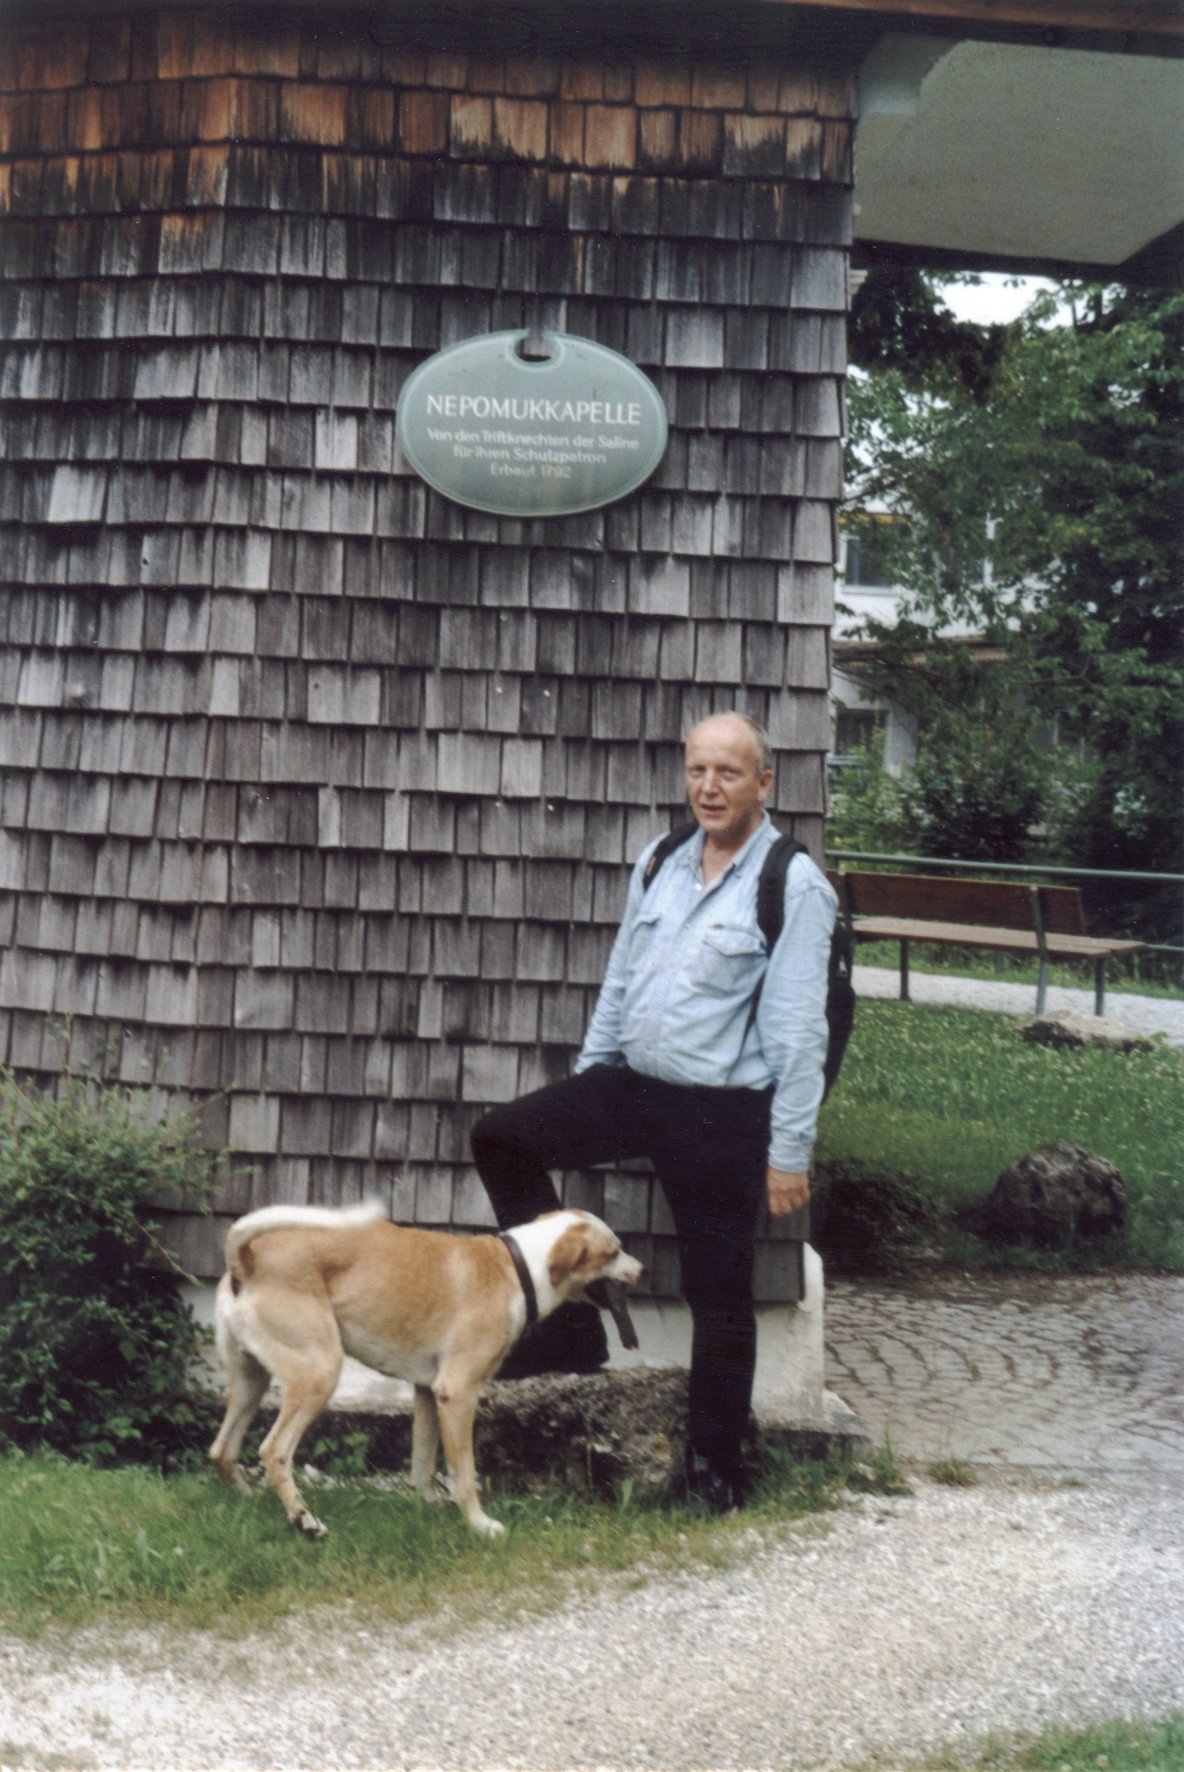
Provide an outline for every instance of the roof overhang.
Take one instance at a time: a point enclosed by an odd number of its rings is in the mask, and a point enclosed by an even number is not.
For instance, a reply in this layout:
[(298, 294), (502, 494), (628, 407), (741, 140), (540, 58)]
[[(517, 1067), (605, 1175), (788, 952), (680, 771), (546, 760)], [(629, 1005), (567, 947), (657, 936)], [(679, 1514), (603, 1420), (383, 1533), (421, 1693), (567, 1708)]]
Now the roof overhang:
[(1184, 65), (1178, 56), (1179, 38), (1163, 37), (1161, 54), (895, 30), (883, 34), (861, 67), (861, 119), (857, 140), (855, 234), (867, 262), (882, 254), (933, 267), (977, 268), (1158, 283), (1179, 283), (1184, 258)]

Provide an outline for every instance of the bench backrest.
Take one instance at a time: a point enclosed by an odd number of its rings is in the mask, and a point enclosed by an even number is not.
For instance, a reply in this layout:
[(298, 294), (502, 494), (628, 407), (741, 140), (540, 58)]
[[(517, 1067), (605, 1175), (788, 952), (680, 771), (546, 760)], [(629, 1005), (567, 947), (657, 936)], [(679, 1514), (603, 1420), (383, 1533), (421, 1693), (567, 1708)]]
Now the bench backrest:
[(1032, 929), (1033, 919), (1029, 888), (1012, 883), (897, 874), (849, 873), (842, 878), (847, 902), (852, 915), (901, 917), (921, 921), (957, 922), (997, 928)]
[(1050, 886), (1040, 886), (1039, 891), (1042, 922), (1046, 933), (1068, 935), (1085, 935), (1086, 929), (1083, 903), (1080, 890), (1074, 887)]
[[(1020, 883), (881, 873), (844, 872), (840, 877), (840, 899), (853, 916), (886, 916), (928, 921), (952, 922), (996, 928), (1033, 930), (1032, 888)], [(1038, 890), (1045, 929), (1057, 933), (1082, 933), (1084, 928), (1079, 892), (1071, 887), (1042, 887)]]

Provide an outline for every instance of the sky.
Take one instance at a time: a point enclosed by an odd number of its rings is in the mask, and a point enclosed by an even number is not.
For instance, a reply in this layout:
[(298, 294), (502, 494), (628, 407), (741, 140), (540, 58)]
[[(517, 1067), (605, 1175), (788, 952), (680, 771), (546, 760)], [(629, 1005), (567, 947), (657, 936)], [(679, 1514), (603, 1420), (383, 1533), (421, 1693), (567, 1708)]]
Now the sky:
[(960, 320), (982, 324), (1007, 322), (1017, 317), (1040, 292), (1054, 287), (1048, 280), (1036, 278), (1018, 278), (1011, 274), (985, 273), (978, 287), (959, 285), (946, 288), (943, 292), (943, 302)]

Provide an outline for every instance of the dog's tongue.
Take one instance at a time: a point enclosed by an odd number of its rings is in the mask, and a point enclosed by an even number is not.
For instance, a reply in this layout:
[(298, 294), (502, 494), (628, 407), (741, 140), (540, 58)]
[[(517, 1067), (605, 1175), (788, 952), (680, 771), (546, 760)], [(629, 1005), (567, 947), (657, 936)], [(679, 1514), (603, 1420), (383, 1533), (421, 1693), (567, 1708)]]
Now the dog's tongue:
[(623, 1289), (619, 1282), (611, 1279), (604, 1279), (595, 1282), (587, 1288), (587, 1295), (597, 1307), (608, 1312), (614, 1320), (623, 1346), (628, 1350), (636, 1350), (640, 1344), (628, 1310)]

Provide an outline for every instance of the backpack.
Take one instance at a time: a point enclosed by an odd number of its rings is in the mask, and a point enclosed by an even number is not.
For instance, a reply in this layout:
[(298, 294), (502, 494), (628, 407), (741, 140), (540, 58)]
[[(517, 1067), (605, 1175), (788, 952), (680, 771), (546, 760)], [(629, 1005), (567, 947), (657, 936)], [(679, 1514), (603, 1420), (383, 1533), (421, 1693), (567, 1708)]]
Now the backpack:
[[(852, 978), (853, 958), (851, 939), (841, 915), (833, 928), (828, 965), (826, 1008), (828, 1045), (824, 1066), (824, 1101), (836, 1080), (853, 1027), (856, 1001)], [(790, 836), (780, 835), (767, 853), (758, 882), (756, 916), (769, 955), (780, 935), (783, 921), (785, 881), (790, 862), (796, 854), (807, 853), (805, 846)], [(671, 829), (657, 844), (646, 866), (641, 885), (644, 893), (668, 856), (693, 837), (699, 827), (694, 821)], [(749, 1026), (755, 1017), (764, 978), (755, 991), (749, 1015)]]

